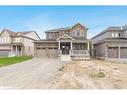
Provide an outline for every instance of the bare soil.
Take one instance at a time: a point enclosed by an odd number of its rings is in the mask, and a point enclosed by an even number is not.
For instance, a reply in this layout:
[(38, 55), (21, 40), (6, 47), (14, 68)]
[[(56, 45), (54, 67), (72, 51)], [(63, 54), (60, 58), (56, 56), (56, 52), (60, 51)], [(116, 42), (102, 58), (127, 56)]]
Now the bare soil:
[(59, 89), (126, 89), (127, 87), (127, 64), (121, 63), (115, 63), (106, 61), (98, 60), (92, 59), (94, 60), (88, 61), (79, 61), (73, 62), (69, 64), (64, 64), (64, 67), (58, 70), (63, 73), (62, 74), (55, 82), (53, 87), (52, 85), (52, 88)]

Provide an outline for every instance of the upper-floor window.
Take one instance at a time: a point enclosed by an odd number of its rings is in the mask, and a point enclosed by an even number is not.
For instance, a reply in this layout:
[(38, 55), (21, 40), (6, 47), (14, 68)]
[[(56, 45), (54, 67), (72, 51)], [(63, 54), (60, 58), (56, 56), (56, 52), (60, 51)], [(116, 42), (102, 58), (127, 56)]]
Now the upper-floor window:
[(15, 38), (15, 42), (20, 42), (22, 40), (19, 38)]
[(118, 37), (118, 33), (112, 33), (112, 37)]
[(112, 33), (112, 37), (121, 37), (123, 35), (120, 33)]
[(76, 34), (79, 35), (80, 35), (80, 28), (77, 28), (76, 30)]
[(9, 42), (9, 36), (6, 36), (4, 35), (0, 37), (0, 42), (4, 43)]
[(118, 36), (121, 37), (122, 36), (121, 33), (118, 33)]

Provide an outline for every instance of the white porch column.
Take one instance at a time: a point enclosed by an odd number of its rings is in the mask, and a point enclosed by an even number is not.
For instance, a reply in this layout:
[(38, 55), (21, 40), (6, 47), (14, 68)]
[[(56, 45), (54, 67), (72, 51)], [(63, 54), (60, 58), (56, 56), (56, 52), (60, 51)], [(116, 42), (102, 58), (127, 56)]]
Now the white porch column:
[(70, 42), (71, 45), (70, 50), (70, 55), (73, 55), (72, 48), (73, 50), (73, 44), (74, 43)]
[(73, 49), (72, 42), (71, 43), (71, 51)]
[(118, 48), (118, 58), (120, 59), (121, 58), (120, 55), (120, 45)]
[(107, 60), (108, 58), (108, 47), (106, 45), (105, 53), (106, 51), (106, 56), (105, 54)]
[(16, 55), (17, 53), (17, 45), (16, 47)]
[(13, 50), (12, 46), (13, 47), (11, 44), (11, 53)]
[(89, 42), (87, 42), (87, 48), (89, 51)]
[(60, 41), (59, 43), (58, 41), (59, 45), (58, 49), (60, 50)]

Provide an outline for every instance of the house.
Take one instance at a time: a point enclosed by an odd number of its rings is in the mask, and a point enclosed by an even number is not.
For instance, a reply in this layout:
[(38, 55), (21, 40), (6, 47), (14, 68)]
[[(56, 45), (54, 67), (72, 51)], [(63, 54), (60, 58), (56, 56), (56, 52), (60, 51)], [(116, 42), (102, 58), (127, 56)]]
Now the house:
[(123, 60), (127, 60), (127, 25), (123, 26), (113, 26), (106, 29), (102, 32), (92, 38), (92, 42), (94, 49), (93, 47), (94, 51), (94, 55), (97, 59), (98, 58), (109, 60), (117, 60), (119, 61)]
[(88, 59), (90, 58), (89, 51), (89, 44), (90, 40), (87, 39), (87, 32), (88, 28), (79, 23), (78, 23), (74, 25), (69, 27), (64, 28), (60, 28), (49, 30), (45, 32), (46, 34), (46, 39), (37, 41), (34, 42), (35, 46), (35, 56), (38, 57), (42, 57), (55, 58), (59, 58), (64, 61), (64, 60), (69, 61), (73, 60), (73, 59), (77, 60), (75, 59)]
[(14, 32), (8, 29), (4, 29), (0, 34), (0, 56), (8, 56), (23, 55), (21, 54), (28, 55), (34, 55), (34, 45), (33, 41), (38, 40), (40, 39), (36, 32), (34, 31), (17, 32)]

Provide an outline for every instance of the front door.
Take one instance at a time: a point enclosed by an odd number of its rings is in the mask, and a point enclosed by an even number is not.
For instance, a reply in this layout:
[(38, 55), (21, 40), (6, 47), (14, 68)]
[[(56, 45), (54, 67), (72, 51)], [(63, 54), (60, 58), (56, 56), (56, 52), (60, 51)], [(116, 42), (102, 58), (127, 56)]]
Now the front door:
[(63, 42), (62, 44), (61, 42), (60, 48), (61, 46), (62, 54), (69, 54), (70, 48), (70, 43), (68, 42)]

